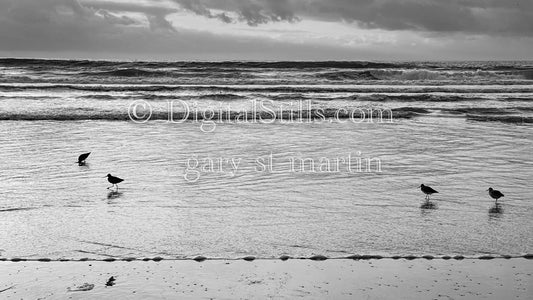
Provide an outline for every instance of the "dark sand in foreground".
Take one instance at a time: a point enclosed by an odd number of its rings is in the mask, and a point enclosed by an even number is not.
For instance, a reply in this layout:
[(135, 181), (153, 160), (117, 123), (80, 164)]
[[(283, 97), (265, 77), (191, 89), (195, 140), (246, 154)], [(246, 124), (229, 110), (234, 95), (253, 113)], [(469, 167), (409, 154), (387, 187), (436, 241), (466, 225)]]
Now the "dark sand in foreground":
[[(0, 298), (5, 299), (202, 299), (259, 299), (270, 298), (293, 299), (297, 298), (314, 299), (533, 299), (533, 260), (517, 258), (508, 260), (503, 259), (485, 260), (468, 259), (459, 261), (453, 260), (370, 260), (366, 261), (340, 260), (317, 261), (301, 260), (281, 261), (277, 260), (235, 261), (213, 261), (197, 262), (193, 261), (125, 262), (0, 262)], [(73, 289), (86, 283), (95, 285), (91, 291), (69, 292), (68, 288)], [(116, 277), (116, 285), (109, 287), (104, 286), (110, 276)]]

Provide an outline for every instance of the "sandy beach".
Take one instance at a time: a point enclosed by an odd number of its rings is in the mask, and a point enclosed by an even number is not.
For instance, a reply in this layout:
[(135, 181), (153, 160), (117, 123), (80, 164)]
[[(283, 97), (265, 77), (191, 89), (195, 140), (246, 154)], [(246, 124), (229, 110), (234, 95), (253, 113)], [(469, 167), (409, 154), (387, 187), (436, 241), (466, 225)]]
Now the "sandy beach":
[[(407, 260), (332, 260), (322, 261), (300, 260), (257, 260), (250, 262), (241, 260), (179, 261), (164, 260), (159, 262), (150, 261), (118, 262), (1, 262), (0, 267), (0, 296), (4, 299), (265, 299), (427, 299), (531, 299), (533, 295), (533, 260), (516, 258), (485, 260), (473, 259), (457, 260), (427, 259)], [(106, 282), (112, 275), (116, 280), (113, 286), (106, 286)], [(94, 288), (87, 291), (74, 291), (84, 285)]]

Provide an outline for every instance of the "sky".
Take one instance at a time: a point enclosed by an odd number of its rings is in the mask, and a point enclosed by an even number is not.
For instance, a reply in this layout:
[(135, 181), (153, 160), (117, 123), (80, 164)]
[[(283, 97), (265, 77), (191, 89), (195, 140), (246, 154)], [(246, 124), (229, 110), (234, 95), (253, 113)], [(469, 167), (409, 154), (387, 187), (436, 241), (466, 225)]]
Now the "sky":
[(72, 58), (136, 60), (403, 60), (533, 60), (533, 0), (0, 0), (0, 57)]

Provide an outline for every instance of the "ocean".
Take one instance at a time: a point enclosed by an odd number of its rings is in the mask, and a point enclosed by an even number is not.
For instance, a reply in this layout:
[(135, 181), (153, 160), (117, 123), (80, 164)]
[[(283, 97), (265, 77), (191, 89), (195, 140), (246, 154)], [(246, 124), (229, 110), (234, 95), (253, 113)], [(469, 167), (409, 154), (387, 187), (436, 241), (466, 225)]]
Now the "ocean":
[[(350, 254), (413, 255), (468, 255), (491, 254), (515, 255), (533, 252), (533, 154), (533, 62), (129, 62), (74, 60), (6, 59), (0, 59), (0, 258), (108, 258), (142, 257), (187, 258), (199, 255), (222, 258), (326, 255), (333, 258)], [(423, 183), (439, 191), (427, 206), (419, 186)], [(108, 190), (107, 173), (126, 179), (116, 191)], [(490, 186), (505, 194), (497, 207), (486, 191)], [(79, 153), (92, 152), (85, 166), (76, 164)]]

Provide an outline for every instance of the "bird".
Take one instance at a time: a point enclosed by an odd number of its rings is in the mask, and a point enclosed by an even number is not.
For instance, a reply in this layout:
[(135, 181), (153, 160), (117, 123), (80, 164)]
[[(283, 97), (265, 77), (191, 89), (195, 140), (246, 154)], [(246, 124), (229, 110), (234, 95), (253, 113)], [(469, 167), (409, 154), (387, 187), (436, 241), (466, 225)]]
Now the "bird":
[(111, 276), (106, 283), (106, 286), (114, 286), (115, 284), (116, 278), (115, 280), (114, 276)]
[(425, 199), (429, 201), (429, 196), (432, 194), (437, 193), (439, 192), (430, 187), (423, 184), (421, 184), (420, 188), (423, 193), (427, 195), (426, 196)]
[(112, 174), (107, 174), (107, 176), (108, 182), (112, 184), (113, 185), (107, 188), (108, 190), (114, 186), (116, 186), (116, 187), (118, 191), (118, 183), (120, 183), (124, 181), (123, 179), (110, 175)]
[(88, 158), (91, 153), (90, 151), (89, 153), (85, 153), (80, 155), (78, 158), (78, 165), (82, 166), (83, 165), (85, 164), (85, 160)]
[(504, 194), (497, 190), (494, 190), (494, 189), (490, 187), (487, 191), (489, 192), (490, 197), (491, 197), (496, 200), (496, 204), (498, 200), (498, 199), (505, 196), (504, 195)]

